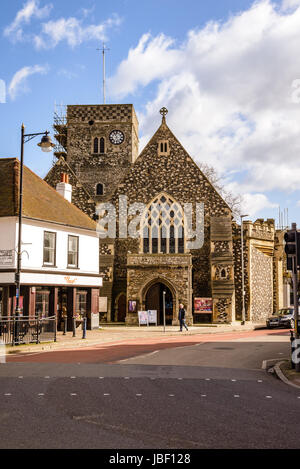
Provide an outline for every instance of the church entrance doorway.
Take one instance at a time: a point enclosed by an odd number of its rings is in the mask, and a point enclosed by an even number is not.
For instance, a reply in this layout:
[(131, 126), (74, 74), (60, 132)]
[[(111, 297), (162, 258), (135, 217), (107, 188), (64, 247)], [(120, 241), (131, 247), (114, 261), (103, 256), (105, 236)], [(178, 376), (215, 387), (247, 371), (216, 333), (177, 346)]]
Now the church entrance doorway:
[(158, 324), (163, 325), (163, 291), (166, 291), (165, 299), (166, 325), (172, 325), (173, 313), (173, 305), (174, 301), (172, 293), (168, 287), (162, 283), (158, 282), (151, 286), (147, 292), (145, 300), (145, 310), (157, 310), (157, 316)]
[(117, 321), (120, 322), (125, 322), (126, 314), (126, 296), (125, 294), (121, 294), (118, 299), (117, 306)]

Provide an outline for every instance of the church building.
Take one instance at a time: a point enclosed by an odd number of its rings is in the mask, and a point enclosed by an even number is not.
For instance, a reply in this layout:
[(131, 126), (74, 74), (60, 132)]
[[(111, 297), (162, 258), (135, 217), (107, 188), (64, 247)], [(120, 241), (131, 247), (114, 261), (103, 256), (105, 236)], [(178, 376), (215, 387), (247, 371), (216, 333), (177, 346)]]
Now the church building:
[[(188, 324), (207, 322), (220, 323), (230, 323), (242, 320), (242, 289), (241, 226), (235, 220), (231, 209), (216, 190), (167, 125), (167, 110), (162, 108), (158, 117), (158, 129), (140, 154), (138, 148), (139, 143), (138, 122), (133, 105), (129, 104), (68, 105), (66, 119), (55, 123), (59, 148), (56, 153), (57, 160), (44, 180), (55, 188), (63, 173), (67, 173), (73, 189), (72, 202), (93, 219), (99, 218), (99, 204), (108, 203), (115, 208), (116, 222), (116, 235), (100, 239), (100, 269), (103, 280), (99, 302), (100, 313), (103, 320), (138, 324), (138, 311), (157, 310), (159, 324), (163, 324), (163, 302), (167, 324), (177, 324), (178, 309), (181, 302), (186, 306)], [(243, 222), (244, 283), (246, 320), (261, 324), (275, 310), (283, 306), (283, 238), (277, 236), (273, 219)], [(137, 227), (138, 236), (130, 236), (130, 227), (139, 208), (142, 212)], [(194, 244), (190, 234), (189, 220), (194, 230), (200, 220), (200, 242)]]

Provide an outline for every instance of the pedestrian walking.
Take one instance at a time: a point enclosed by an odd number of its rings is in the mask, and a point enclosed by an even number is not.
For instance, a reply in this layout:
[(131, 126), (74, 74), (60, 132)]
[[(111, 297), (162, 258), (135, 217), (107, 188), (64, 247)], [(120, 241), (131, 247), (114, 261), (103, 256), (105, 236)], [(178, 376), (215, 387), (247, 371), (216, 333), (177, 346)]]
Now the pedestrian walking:
[(178, 317), (180, 324), (180, 332), (182, 332), (183, 325), (188, 332), (188, 328), (185, 322), (185, 319), (186, 311), (183, 304), (181, 303), (179, 306), (179, 312)]

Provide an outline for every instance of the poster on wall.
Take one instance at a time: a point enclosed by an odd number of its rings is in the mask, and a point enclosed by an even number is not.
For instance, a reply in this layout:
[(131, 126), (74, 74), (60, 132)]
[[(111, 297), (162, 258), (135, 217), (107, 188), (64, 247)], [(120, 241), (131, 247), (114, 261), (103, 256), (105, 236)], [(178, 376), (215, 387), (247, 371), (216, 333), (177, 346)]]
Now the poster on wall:
[(107, 297), (99, 297), (99, 312), (107, 312)]
[(148, 327), (148, 311), (138, 311), (139, 326), (143, 325), (147, 325)]
[(5, 266), (9, 266), (13, 265), (13, 250), (0, 250), (0, 265)]
[(129, 300), (128, 305), (128, 311), (131, 313), (136, 313), (137, 311), (137, 301), (135, 300)]
[(194, 298), (194, 313), (211, 314), (213, 309), (213, 302), (212, 298)]

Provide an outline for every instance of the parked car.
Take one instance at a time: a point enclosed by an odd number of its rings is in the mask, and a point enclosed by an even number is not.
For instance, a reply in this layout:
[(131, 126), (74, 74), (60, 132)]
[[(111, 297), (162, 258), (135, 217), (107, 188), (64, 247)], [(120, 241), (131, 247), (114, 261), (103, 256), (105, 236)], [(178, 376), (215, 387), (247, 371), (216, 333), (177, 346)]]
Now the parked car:
[(271, 316), (267, 318), (266, 323), (267, 328), (278, 327), (290, 328), (293, 329), (294, 327), (294, 309), (292, 308), (283, 308), (276, 312)]

